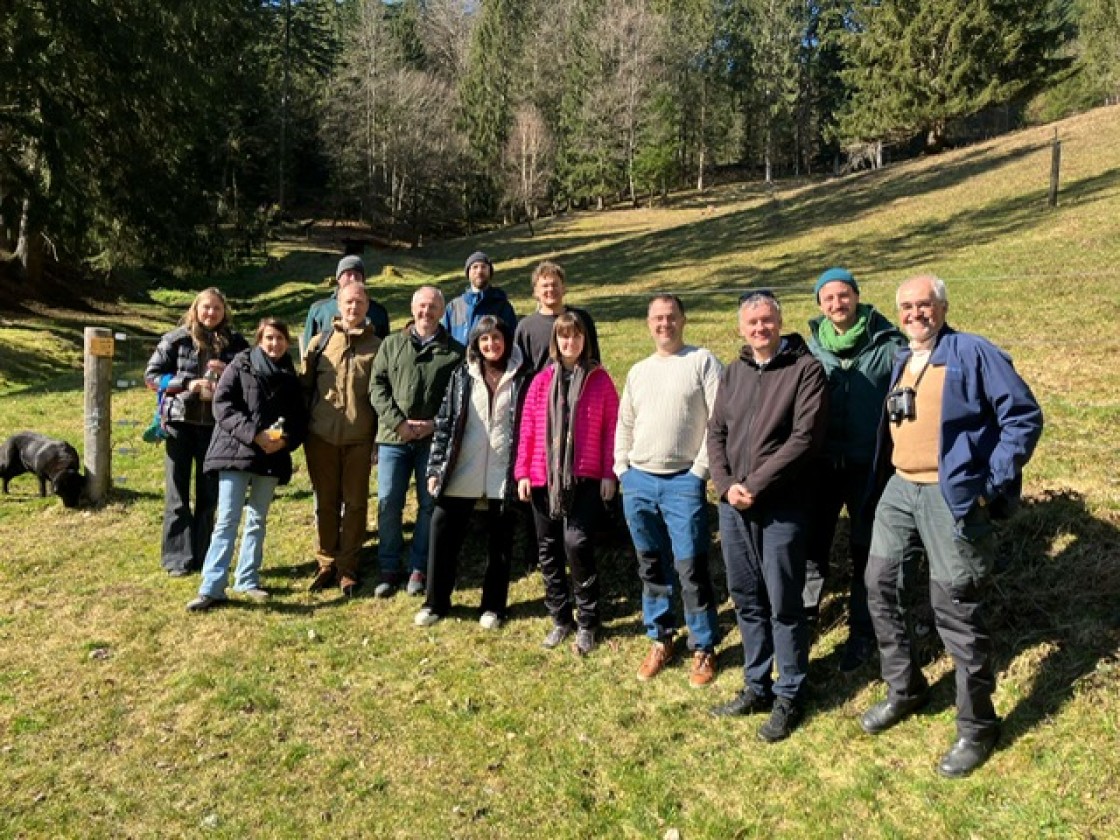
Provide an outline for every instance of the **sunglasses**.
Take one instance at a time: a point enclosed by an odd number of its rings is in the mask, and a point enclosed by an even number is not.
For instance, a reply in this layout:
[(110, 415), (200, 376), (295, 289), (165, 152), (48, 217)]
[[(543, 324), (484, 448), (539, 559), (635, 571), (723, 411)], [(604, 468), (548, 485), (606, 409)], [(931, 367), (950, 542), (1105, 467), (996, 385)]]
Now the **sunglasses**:
[(767, 299), (777, 301), (777, 297), (772, 289), (768, 288), (759, 288), (757, 289), (749, 289), (741, 293), (739, 297), (739, 303), (742, 304), (750, 300), (758, 298)]

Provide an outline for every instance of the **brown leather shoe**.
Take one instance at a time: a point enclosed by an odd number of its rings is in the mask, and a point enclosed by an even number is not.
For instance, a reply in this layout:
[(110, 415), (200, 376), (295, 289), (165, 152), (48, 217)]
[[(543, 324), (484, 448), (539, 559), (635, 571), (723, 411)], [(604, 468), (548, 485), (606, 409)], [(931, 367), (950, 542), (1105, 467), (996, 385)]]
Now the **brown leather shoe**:
[(706, 687), (715, 680), (718, 670), (715, 654), (707, 651), (696, 650), (693, 654), (689, 675), (689, 682), (692, 687)]
[(673, 657), (673, 638), (669, 637), (663, 641), (654, 641), (647, 655), (641, 664), (637, 672), (637, 680), (642, 681), (647, 681), (658, 675)]

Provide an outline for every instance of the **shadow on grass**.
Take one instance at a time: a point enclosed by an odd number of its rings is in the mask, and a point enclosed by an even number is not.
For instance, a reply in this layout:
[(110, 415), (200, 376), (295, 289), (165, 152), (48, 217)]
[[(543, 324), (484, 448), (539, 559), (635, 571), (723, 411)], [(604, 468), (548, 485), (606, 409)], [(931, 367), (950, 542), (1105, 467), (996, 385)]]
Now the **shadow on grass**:
[(130, 507), (135, 504), (154, 501), (163, 501), (163, 493), (155, 491), (139, 491), (120, 485), (114, 485), (111, 489), (105, 505), (121, 505), (125, 507)]
[[(1120, 618), (1115, 607), (1120, 601), (1120, 529), (1113, 522), (1092, 516), (1080, 494), (1065, 490), (1027, 499), (1018, 514), (1000, 529), (996, 549), (1000, 569), (993, 579), (988, 620), (994, 646), (994, 666), (997, 676), (1006, 673), (1015, 660), (1022, 660), (1025, 683), (1013, 707), (1004, 715), (1002, 747), (1007, 747), (1041, 723), (1059, 713), (1079, 690), (1090, 691), (1112, 679), (1099, 666), (1103, 663), (1120, 659)], [(879, 679), (873, 664), (851, 675), (836, 674), (839, 650), (810, 662), (816, 710), (841, 705), (871, 680)], [(923, 561), (907, 575), (915, 583), (906, 600), (910, 605), (910, 625), (924, 624), (930, 631), (912, 641), (920, 665), (927, 666), (944, 653), (928, 606), (928, 569)], [(920, 714), (937, 714), (955, 706), (955, 671), (950, 669), (931, 685), (931, 703)], [(842, 595), (837, 593), (822, 612), (822, 629), (845, 621)]]
[(1082, 495), (1065, 490), (1030, 499), (1000, 538), (1000, 555), (1007, 568), (996, 577), (991, 620), (997, 673), (1004, 671), (1014, 658), (1026, 657), (1031, 666), (1032, 680), (1004, 720), (1004, 745), (1010, 744), (1056, 713), (1080, 691), (1093, 691), (1115, 681), (1098, 667), (1107, 660), (1120, 660), (1120, 530), (1115, 522), (1092, 516)]

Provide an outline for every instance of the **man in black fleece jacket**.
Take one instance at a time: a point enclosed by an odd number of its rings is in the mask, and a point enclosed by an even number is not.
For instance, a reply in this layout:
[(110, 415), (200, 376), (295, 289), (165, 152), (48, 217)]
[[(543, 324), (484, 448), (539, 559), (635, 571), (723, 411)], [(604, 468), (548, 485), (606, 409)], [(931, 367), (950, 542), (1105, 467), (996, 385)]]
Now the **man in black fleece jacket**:
[[(808, 669), (809, 635), (801, 594), (805, 582), (809, 494), (803, 470), (823, 445), (827, 423), (827, 380), (823, 369), (799, 334), (781, 335), (781, 304), (769, 293), (757, 292), (744, 295), (739, 307), (739, 331), (745, 342), (738, 359), (724, 368), (708, 429), (708, 451), (713, 482), (720, 496), (719, 527), (729, 587), (744, 648), (745, 687), (733, 700), (712, 710), (715, 716), (743, 715), (773, 707), (770, 718), (759, 730), (760, 739), (770, 742), (785, 739), (801, 719), (805, 677)], [(776, 659), (778, 679), (771, 677)]]

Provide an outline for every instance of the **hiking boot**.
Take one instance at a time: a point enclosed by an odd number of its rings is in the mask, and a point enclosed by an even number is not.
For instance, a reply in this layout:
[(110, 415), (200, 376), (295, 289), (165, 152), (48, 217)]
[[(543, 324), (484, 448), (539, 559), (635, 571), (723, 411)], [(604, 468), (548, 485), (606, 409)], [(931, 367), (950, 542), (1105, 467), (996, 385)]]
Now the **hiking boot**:
[(406, 587), (406, 593), (410, 596), (419, 596), (425, 594), (426, 584), (426, 577), (424, 573), (417, 571), (413, 571), (409, 576)]
[(647, 681), (658, 675), (670, 661), (673, 655), (673, 637), (669, 636), (662, 640), (654, 641), (651, 646), (649, 651), (637, 671), (637, 680), (642, 681)]
[(193, 612), (199, 612), (208, 610), (217, 605), (221, 599), (214, 598), (209, 596), (200, 594), (186, 605), (187, 610)]
[(573, 652), (580, 656), (587, 656), (593, 651), (596, 645), (595, 630), (591, 628), (581, 628), (576, 629), (576, 637), (573, 646)]
[(859, 669), (870, 660), (877, 649), (876, 640), (861, 636), (850, 636), (844, 647), (838, 669), (842, 673), (850, 673)]
[(792, 731), (800, 722), (803, 716), (801, 708), (795, 701), (782, 697), (776, 697), (774, 703), (770, 718), (758, 729), (758, 737), (765, 742), (772, 743), (783, 740), (789, 736)]
[(488, 630), (496, 630), (500, 628), (502, 624), (502, 620), (495, 612), (487, 611), (482, 614), (478, 622), (482, 628)]
[(543, 641), (541, 646), (547, 649), (553, 649), (560, 645), (575, 629), (569, 624), (561, 624), (555, 623)]
[(438, 622), (442, 617), (435, 613), (431, 609), (424, 607), (414, 616), (414, 624), (419, 627), (428, 627), (433, 625)]
[(738, 692), (734, 698), (726, 703), (710, 708), (710, 715), (717, 717), (726, 717), (743, 716), (768, 710), (772, 707), (772, 697), (759, 695), (749, 688), (744, 688)]
[(339, 584), (342, 595), (347, 598), (353, 598), (357, 591), (359, 584), (355, 578), (344, 574), (339, 580)]
[(336, 573), (333, 567), (320, 567), (315, 576), (308, 587), (310, 592), (318, 592), (324, 590), (335, 583)]
[(714, 681), (717, 673), (717, 666), (714, 652), (698, 650), (693, 653), (689, 676), (689, 684), (695, 688), (706, 687)]
[(260, 587), (253, 587), (239, 592), (244, 596), (251, 601), (259, 603), (267, 602), (270, 598), (270, 593), (266, 590)]

